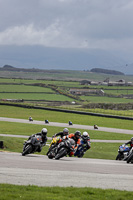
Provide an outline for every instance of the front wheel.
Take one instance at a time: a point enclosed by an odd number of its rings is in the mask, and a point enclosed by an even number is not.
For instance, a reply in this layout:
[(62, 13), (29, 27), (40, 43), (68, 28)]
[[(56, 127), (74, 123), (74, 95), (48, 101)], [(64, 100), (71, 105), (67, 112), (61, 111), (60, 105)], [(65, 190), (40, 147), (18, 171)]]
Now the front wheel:
[(60, 149), (56, 156), (55, 157), (56, 161), (57, 160), (67, 155), (66, 149)]
[(116, 160), (122, 160), (122, 156), (119, 152), (116, 158)]
[(133, 152), (132, 152), (127, 159), (127, 163), (131, 162), (133, 158)]
[(32, 149), (32, 147), (29, 143), (25, 148), (22, 153), (22, 156), (26, 156), (24, 155), (31, 153)]

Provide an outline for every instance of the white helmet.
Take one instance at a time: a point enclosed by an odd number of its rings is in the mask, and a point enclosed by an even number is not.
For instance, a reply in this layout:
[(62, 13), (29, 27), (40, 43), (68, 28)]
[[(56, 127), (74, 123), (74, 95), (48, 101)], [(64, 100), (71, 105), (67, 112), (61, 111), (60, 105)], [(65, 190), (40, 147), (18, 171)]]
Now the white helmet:
[(82, 138), (85, 139), (89, 139), (89, 134), (87, 132), (83, 132), (83, 134)]
[(43, 135), (43, 136), (47, 135), (47, 129), (45, 128), (43, 128), (41, 132)]

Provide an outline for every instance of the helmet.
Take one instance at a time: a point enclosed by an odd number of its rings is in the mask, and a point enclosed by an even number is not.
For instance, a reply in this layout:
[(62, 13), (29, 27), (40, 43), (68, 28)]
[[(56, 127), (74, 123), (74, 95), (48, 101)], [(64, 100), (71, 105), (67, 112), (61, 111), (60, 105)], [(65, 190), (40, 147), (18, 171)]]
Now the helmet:
[(69, 134), (69, 130), (66, 128), (64, 128), (63, 131), (63, 135), (65, 136)]
[(77, 139), (81, 137), (81, 132), (80, 131), (76, 131), (75, 134), (75, 136)]
[(131, 139), (131, 143), (133, 144), (133, 136)]
[(47, 129), (45, 128), (43, 128), (41, 132), (43, 136), (46, 136), (47, 134)]
[(85, 140), (86, 140), (90, 139), (89, 134), (87, 132), (83, 132), (82, 138)]

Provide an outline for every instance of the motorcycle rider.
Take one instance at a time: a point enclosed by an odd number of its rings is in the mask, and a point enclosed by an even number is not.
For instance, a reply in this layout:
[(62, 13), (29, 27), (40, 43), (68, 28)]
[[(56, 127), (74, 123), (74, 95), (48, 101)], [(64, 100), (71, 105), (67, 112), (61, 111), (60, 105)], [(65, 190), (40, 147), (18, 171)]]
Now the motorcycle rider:
[(80, 156), (81, 157), (83, 157), (84, 153), (89, 149), (91, 148), (90, 141), (90, 137), (88, 133), (89, 132), (84, 131), (86, 132), (83, 132), (83, 136), (82, 134), (81, 138), (83, 142), (83, 151)]
[(33, 121), (32, 117), (30, 115), (29, 120), (29, 121)]
[[(77, 130), (73, 135), (73, 133), (69, 134), (66, 138), (70, 138), (74, 140), (75, 142), (75, 152), (77, 148), (80, 143), (81, 133), (81, 132)], [(70, 152), (69, 157), (70, 155), (70, 157), (74, 155), (74, 152)]]
[(32, 137), (41, 136), (42, 142), (41, 141), (40, 146), (39, 145), (37, 151), (40, 152), (41, 152), (43, 146), (45, 146), (47, 141), (47, 132), (48, 132), (46, 128), (43, 128), (41, 131), (41, 132), (31, 135), (28, 140), (32, 138)]
[(126, 145), (130, 144), (130, 150), (133, 146), (133, 138), (132, 136), (131, 140), (130, 140), (124, 144)]
[(52, 138), (60, 136), (58, 137), (60, 138), (57, 138), (55, 143), (54, 146), (50, 147), (47, 153), (45, 154), (48, 155), (48, 154), (51, 150), (53, 148), (56, 146), (58, 146), (58, 145), (62, 140), (62, 139), (68, 135), (69, 134), (69, 130), (66, 128), (64, 128), (63, 131), (60, 132), (55, 134), (55, 135), (52, 136)]
[(59, 135), (62, 139), (65, 135), (66, 137), (69, 133), (69, 130), (66, 128), (64, 128), (63, 131), (60, 132), (55, 134), (53, 137), (58, 137)]
[(130, 151), (133, 146), (133, 136), (130, 141), (129, 139), (129, 141), (124, 144), (127, 145), (129, 144), (130, 145), (129, 149), (130, 148), (128, 155), (124, 158), (124, 161), (126, 161), (130, 153)]

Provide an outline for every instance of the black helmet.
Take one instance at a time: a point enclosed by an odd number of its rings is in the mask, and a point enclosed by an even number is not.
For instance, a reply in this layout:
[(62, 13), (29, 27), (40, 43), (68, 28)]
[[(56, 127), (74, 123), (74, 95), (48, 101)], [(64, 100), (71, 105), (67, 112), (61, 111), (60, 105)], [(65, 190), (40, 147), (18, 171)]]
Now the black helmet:
[(63, 131), (63, 135), (66, 136), (69, 134), (69, 130), (66, 128), (64, 128)]
[(131, 143), (133, 144), (133, 136), (131, 139)]
[(47, 129), (45, 128), (43, 128), (41, 132), (43, 136), (46, 136), (47, 134)]
[(80, 131), (76, 131), (75, 134), (75, 136), (77, 139), (81, 137), (81, 132)]

